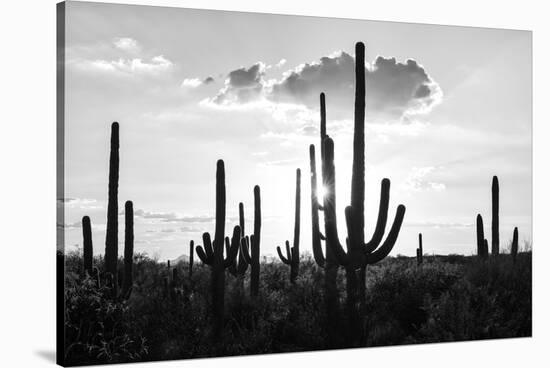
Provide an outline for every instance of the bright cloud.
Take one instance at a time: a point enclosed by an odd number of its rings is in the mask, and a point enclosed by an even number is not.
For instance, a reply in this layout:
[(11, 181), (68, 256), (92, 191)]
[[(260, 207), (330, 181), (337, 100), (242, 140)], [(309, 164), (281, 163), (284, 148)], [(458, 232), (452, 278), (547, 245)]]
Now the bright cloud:
[(140, 51), (142, 49), (141, 48), (138, 42), (134, 39), (127, 37), (122, 37), (120, 38), (116, 38), (113, 42), (113, 43), (116, 48), (126, 52), (136, 53)]

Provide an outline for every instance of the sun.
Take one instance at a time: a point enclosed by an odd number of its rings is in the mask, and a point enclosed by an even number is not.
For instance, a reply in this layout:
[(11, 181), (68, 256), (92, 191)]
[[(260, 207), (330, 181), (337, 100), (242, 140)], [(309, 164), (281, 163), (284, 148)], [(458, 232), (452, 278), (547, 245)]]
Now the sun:
[(318, 198), (321, 203), (322, 203), (324, 199), (328, 192), (326, 187), (323, 185), (319, 185), (318, 188)]

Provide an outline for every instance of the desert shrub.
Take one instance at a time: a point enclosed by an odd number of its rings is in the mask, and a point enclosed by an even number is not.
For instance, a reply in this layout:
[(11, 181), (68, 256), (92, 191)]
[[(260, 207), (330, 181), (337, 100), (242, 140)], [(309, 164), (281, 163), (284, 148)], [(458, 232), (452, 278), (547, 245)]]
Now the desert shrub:
[(87, 278), (81, 280), (71, 275), (66, 279), (65, 296), (65, 358), (66, 364), (104, 363), (113, 363), (133, 361), (139, 360), (147, 354), (147, 346), (146, 341), (135, 328), (132, 323), (133, 316), (128, 306), (125, 302), (112, 301), (106, 296), (110, 294), (110, 289), (103, 287), (98, 288), (94, 280)]

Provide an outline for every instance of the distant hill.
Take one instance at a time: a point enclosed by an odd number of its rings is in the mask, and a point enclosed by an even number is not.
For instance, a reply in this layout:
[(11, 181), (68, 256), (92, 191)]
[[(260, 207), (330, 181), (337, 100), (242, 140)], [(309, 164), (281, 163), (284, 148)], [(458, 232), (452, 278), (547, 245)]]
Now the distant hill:
[(171, 264), (175, 265), (181, 262), (186, 263), (190, 262), (189, 261), (189, 256), (187, 255), (181, 255), (175, 259), (170, 261)]

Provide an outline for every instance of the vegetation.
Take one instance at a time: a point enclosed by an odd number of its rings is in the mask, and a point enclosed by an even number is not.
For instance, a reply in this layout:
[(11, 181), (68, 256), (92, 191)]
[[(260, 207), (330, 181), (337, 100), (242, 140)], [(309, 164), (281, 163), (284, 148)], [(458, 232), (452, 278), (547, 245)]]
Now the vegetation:
[[(243, 293), (237, 278), (225, 278), (225, 305), (219, 341), (213, 342), (210, 309), (211, 302), (209, 266), (195, 264), (192, 278), (181, 277), (169, 287), (175, 291), (165, 290), (163, 280), (173, 276), (164, 263), (157, 262), (142, 254), (134, 255), (134, 289), (129, 299), (114, 301), (109, 298), (110, 292), (106, 287), (97, 288), (92, 279), (81, 277), (82, 257), (75, 253), (66, 256), (66, 361), (67, 365), (123, 362), (314, 350), (350, 346), (343, 342), (336, 346), (330, 341), (327, 329), (329, 319), (324, 308), (324, 272), (308, 254), (302, 256), (299, 275), (294, 284), (290, 283), (287, 266), (275, 259), (262, 263), (259, 294), (256, 298)], [(365, 308), (359, 311), (360, 334), (363, 338), (359, 346), (373, 346), (531, 336), (531, 253), (519, 253), (514, 267), (511, 255), (503, 254), (498, 258), (482, 262), (475, 257), (455, 256), (424, 256), (423, 267), (417, 267), (415, 257), (389, 257), (375, 265), (367, 267)], [(337, 274), (337, 291), (342, 299), (346, 296), (345, 271), (341, 268)], [(172, 267), (184, 276), (189, 265), (183, 262)], [(340, 326), (335, 335), (345, 336), (345, 326)], [(243, 280), (245, 285), (251, 284), (248, 272)], [(101, 265), (103, 260), (96, 256), (95, 263)], [(346, 310), (339, 313), (346, 320)]]

